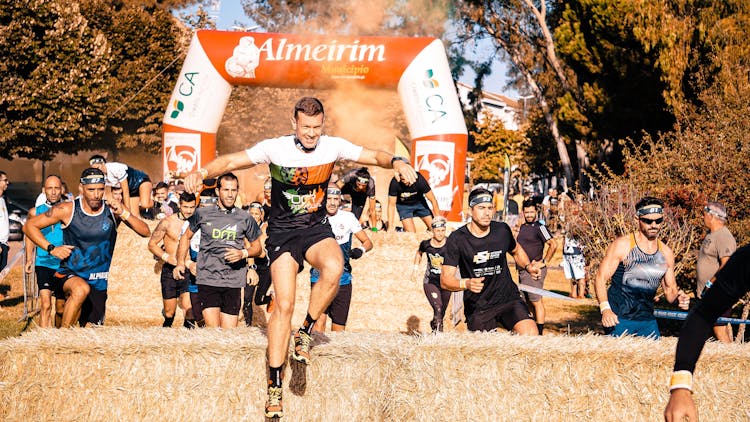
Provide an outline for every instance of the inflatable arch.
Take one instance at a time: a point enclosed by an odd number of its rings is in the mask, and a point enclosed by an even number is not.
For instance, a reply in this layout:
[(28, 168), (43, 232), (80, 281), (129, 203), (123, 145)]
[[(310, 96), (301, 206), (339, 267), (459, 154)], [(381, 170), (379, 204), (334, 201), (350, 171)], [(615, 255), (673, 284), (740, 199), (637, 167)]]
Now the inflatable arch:
[(201, 30), (195, 33), (165, 114), (163, 128), (163, 167), (165, 174), (196, 170), (216, 157), (216, 134), (233, 86), (238, 85), (324, 89), (333, 88), (342, 80), (352, 80), (373, 88), (398, 88), (412, 140), (411, 163), (429, 180), (442, 211), (448, 211), (448, 220), (459, 221), (461, 216), (467, 131), (443, 44), (436, 38), (322, 36)]

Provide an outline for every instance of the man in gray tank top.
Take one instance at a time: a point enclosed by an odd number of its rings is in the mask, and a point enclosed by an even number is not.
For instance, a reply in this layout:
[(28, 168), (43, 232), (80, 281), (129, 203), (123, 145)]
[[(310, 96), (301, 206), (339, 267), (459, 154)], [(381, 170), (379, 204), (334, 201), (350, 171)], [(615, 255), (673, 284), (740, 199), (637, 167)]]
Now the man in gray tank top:
[[(677, 287), (674, 271), (674, 254), (670, 248), (657, 239), (664, 219), (664, 204), (659, 198), (645, 197), (636, 203), (637, 230), (633, 233), (619, 237), (609, 246), (601, 263), (595, 279), (595, 287), (602, 317), (602, 322), (606, 333), (614, 336), (631, 335), (658, 338), (660, 334), (654, 315), (654, 299), (657, 288), (661, 285), (667, 300), (671, 303), (678, 299), (680, 308), (689, 309), (689, 297)], [(605, 284), (611, 279), (608, 290)]]

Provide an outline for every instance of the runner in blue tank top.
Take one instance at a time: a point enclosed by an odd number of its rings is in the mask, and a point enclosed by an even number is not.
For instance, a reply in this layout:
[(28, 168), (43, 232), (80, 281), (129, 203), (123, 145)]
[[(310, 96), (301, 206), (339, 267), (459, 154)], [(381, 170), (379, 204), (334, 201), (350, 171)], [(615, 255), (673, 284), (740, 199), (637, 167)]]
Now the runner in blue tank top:
[[(671, 249), (657, 239), (664, 217), (662, 200), (651, 197), (644, 197), (635, 206), (638, 219), (638, 230), (634, 233), (619, 237), (609, 246), (599, 268), (595, 281), (596, 292), (602, 316), (602, 323), (607, 333), (614, 336), (631, 335), (658, 338), (660, 334), (656, 320), (653, 314), (656, 290), (661, 285), (668, 302), (674, 302), (677, 298), (681, 309), (688, 309), (690, 298), (677, 287), (674, 271), (674, 255)], [(610, 288), (606, 290), (606, 281), (611, 279)]]
[[(61, 316), (64, 299), (64, 295), (61, 284), (53, 277), (60, 265), (61, 260), (31, 242), (26, 242), (25, 247), (26, 261), (25, 270), (27, 274), (35, 273), (39, 292), (40, 303), (39, 326), (43, 328), (52, 327), (51, 310), (53, 296), (57, 298), (55, 302), (57, 313)], [(46, 202), (28, 211), (29, 217), (42, 214), (60, 201), (62, 197), (62, 181), (59, 176), (50, 175), (45, 179), (43, 190), (46, 198)], [(60, 223), (42, 229), (42, 234), (52, 244), (59, 246), (63, 244), (63, 233)], [(57, 317), (54, 322), (59, 326), (60, 321)]]
[[(89, 168), (82, 172), (79, 188), (81, 195), (72, 203), (60, 203), (45, 212), (30, 219), (24, 227), (24, 232), (29, 239), (37, 245), (62, 261), (59, 271), (55, 275), (61, 284), (66, 300), (62, 318), (61, 326), (70, 327), (75, 321), (98, 324), (103, 323), (106, 303), (108, 276), (119, 222), (123, 221), (138, 234), (145, 237), (150, 235), (150, 229), (145, 223), (130, 213), (121, 202), (113, 202), (105, 205), (103, 198), (105, 187), (104, 175), (99, 169)], [(63, 224), (63, 245), (57, 247), (46, 239), (41, 230), (58, 223)]]

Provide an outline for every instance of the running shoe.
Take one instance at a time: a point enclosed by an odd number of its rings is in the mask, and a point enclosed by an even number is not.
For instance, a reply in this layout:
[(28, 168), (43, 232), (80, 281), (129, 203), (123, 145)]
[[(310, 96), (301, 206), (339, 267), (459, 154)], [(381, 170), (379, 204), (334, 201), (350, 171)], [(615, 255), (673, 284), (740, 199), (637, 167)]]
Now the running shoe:
[(267, 391), (268, 395), (267, 401), (265, 405), (265, 416), (268, 418), (280, 418), (284, 416), (283, 412), (282, 399), (282, 388), (269, 386)]
[(311, 336), (305, 332), (298, 329), (294, 334), (294, 350), (292, 354), (292, 358), (299, 362), (306, 364), (310, 364), (310, 344), (312, 340)]

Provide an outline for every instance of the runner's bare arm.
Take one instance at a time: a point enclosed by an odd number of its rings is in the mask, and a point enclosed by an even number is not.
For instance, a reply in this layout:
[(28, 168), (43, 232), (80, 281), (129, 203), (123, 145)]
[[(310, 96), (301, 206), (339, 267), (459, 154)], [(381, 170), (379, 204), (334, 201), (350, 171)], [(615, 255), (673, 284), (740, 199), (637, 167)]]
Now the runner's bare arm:
[(357, 161), (362, 164), (375, 165), (388, 169), (393, 168), (397, 180), (403, 180), (413, 184), (417, 180), (416, 172), (407, 162), (396, 159), (395, 161), (393, 155), (383, 151), (373, 150), (364, 147)]
[(184, 278), (183, 274), (185, 270), (185, 264), (187, 256), (190, 246), (190, 242), (194, 234), (192, 230), (188, 227), (182, 235), (179, 240), (177, 249), (176, 254), (176, 259), (177, 263), (173, 271), (173, 277), (177, 280), (181, 280)]
[(388, 231), (395, 231), (395, 217), (397, 197), (395, 196), (388, 196), (388, 209), (387, 213), (388, 217)]
[(444, 214), (440, 211), (438, 202), (432, 190), (430, 190), (425, 194), (425, 198), (429, 200), (432, 206), (432, 211), (433, 217), (436, 217), (441, 215)]
[[(31, 242), (46, 250), (50, 243), (42, 234), (41, 229), (52, 225), (58, 223), (65, 225), (72, 217), (74, 203), (68, 202), (55, 205), (43, 213), (28, 219), (26, 223), (23, 227), (23, 232)], [(63, 245), (55, 248), (50, 254), (58, 258), (63, 259), (67, 258), (70, 254), (73, 246)]]
[(673, 251), (665, 245), (663, 245), (662, 251), (665, 256), (667, 265), (667, 270), (662, 279), (662, 287), (666, 298), (668, 302), (673, 303), (676, 299), (678, 302), (678, 306), (682, 309), (687, 310), (689, 307), (690, 297), (680, 289), (677, 284), (674, 269), (675, 264)]
[(446, 265), (442, 265), (440, 282), (442, 288), (451, 291), (459, 291), (468, 290), (474, 293), (480, 293), (484, 285), (483, 281), (485, 277), (463, 279), (457, 278), (458, 268), (454, 266)]
[(601, 262), (594, 282), (596, 297), (600, 305), (600, 309), (602, 316), (602, 324), (606, 327), (612, 327), (618, 324), (619, 320), (617, 316), (609, 307), (606, 284), (609, 279), (613, 276), (619, 264), (625, 257), (628, 252), (630, 243), (627, 237), (624, 236), (617, 239), (608, 247), (604, 257)]
[[(25, 252), (25, 261), (26, 259), (25, 272), (30, 273), (33, 271), (34, 267), (35, 252), (36, 246), (33, 242), (24, 242)], [(31, 208), (28, 212), (28, 219), (36, 215), (36, 208)]]
[(225, 154), (220, 156), (207, 164), (201, 170), (191, 172), (187, 174), (184, 181), (186, 190), (191, 193), (199, 193), (201, 189), (204, 178), (216, 177), (224, 173), (240, 169), (249, 168), (255, 165), (244, 150), (233, 153)]
[[(165, 252), (160, 245), (164, 238), (166, 234), (166, 223), (167, 219), (164, 219), (159, 222), (149, 238), (148, 247), (149, 251), (156, 257), (160, 259), (164, 257)], [(167, 262), (168, 258), (163, 261)]]

